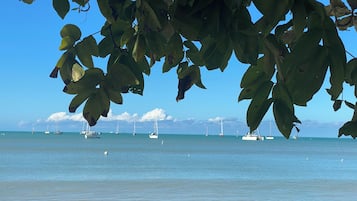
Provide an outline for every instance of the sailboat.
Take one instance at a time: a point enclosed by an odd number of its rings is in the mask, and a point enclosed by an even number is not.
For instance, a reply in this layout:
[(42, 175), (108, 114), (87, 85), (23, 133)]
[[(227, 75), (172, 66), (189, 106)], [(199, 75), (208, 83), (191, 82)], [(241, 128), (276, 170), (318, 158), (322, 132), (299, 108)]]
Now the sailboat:
[(158, 122), (159, 121), (155, 120), (154, 127), (154, 131), (153, 132), (149, 134), (149, 138), (152, 139), (158, 139)]
[(85, 125), (86, 125), (85, 121), (83, 121), (82, 128), (82, 130), (80, 132), (81, 135), (85, 135), (86, 133)]
[(87, 124), (87, 129), (86, 127), (85, 133), (84, 135), (85, 139), (96, 138), (100, 138), (100, 133), (99, 133), (95, 131), (91, 131), (90, 128), (89, 124)]
[(219, 136), (224, 136), (223, 127), (223, 120), (221, 119), (220, 127), (221, 125), (220, 130)]
[(135, 136), (136, 134), (136, 121), (134, 119), (133, 127), (133, 131), (132, 135)]
[(269, 129), (269, 136), (266, 136), (265, 139), (269, 140), (273, 140), (274, 138), (275, 137), (270, 134), (272, 133), (271, 130), (272, 130), (271, 126), (271, 122), (270, 120)]
[(48, 126), (47, 127), (47, 128), (45, 132), (43, 132), (47, 135), (51, 133), (50, 132)]
[(115, 134), (117, 134), (118, 136), (119, 132), (119, 123), (117, 122)]
[(248, 132), (246, 135), (242, 136), (242, 140), (247, 141), (253, 141), (264, 140), (264, 137), (262, 136), (259, 135), (261, 134), (257, 134), (256, 131), (252, 131), (254, 132)]

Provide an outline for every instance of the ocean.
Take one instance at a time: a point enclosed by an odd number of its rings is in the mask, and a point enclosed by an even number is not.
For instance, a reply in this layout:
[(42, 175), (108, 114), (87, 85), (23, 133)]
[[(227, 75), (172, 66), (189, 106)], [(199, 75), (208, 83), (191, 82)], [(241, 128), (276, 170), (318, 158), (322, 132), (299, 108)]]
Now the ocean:
[(149, 201), (153, 200), (184, 201), (261, 201), (335, 200), (356, 200), (357, 184), (357, 141), (347, 138), (299, 138), (295, 140), (288, 140), (276, 136), (274, 140), (254, 141), (242, 141), (240, 137), (234, 136), (174, 135), (160, 135), (158, 139), (149, 139), (147, 134), (132, 135), (103, 133), (100, 139), (86, 139), (78, 133), (64, 133), (60, 135), (24, 132), (0, 132), (0, 201), (115, 201), (119, 200), (128, 201), (136, 200)]

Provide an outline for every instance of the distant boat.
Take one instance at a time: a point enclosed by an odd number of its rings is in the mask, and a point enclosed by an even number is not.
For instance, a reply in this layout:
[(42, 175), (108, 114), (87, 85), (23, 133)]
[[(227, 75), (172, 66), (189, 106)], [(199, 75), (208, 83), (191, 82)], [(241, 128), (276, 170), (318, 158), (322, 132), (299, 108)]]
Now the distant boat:
[(47, 128), (45, 132), (43, 132), (47, 135), (51, 133), (50, 132), (48, 126), (47, 127)]
[(269, 140), (273, 140), (274, 138), (274, 136), (266, 136), (265, 139)]
[(86, 131), (85, 136), (84, 134), (85, 138), (85, 139), (94, 138), (100, 138), (100, 133), (99, 133), (95, 131)]
[(271, 122), (270, 120), (269, 129), (269, 136), (266, 136), (265, 139), (269, 140), (273, 140), (274, 138), (275, 137), (270, 134), (272, 133), (271, 130), (272, 130), (271, 127)]
[(158, 133), (159, 135), (158, 130), (158, 124), (157, 120), (155, 120), (154, 127), (154, 131), (153, 132), (149, 134), (149, 138), (152, 139), (158, 139)]
[(135, 136), (136, 134), (136, 121), (134, 119), (133, 127), (133, 131), (132, 135)]
[(96, 138), (100, 138), (100, 133), (95, 131), (91, 131), (90, 128), (90, 127), (87, 123), (87, 129), (85, 131), (85, 135), (84, 133), (85, 139)]
[(54, 134), (59, 135), (61, 135), (63, 133), (59, 130), (57, 130), (57, 132), (56, 130)]
[(119, 122), (117, 122), (115, 134), (117, 134), (118, 136), (119, 132)]
[(251, 132), (248, 132), (246, 135), (242, 136), (242, 140), (247, 141), (253, 141), (264, 140), (264, 137), (257, 134), (256, 133), (255, 131)]
[[(82, 129), (80, 133), (81, 135), (85, 135), (86, 133), (86, 131), (85, 127), (86, 123), (84, 122), (83, 121), (82, 128)], [(87, 124), (88, 124), (88, 123), (87, 122)]]
[(219, 136), (224, 136), (223, 125), (223, 121), (221, 118), (220, 127), (220, 131)]

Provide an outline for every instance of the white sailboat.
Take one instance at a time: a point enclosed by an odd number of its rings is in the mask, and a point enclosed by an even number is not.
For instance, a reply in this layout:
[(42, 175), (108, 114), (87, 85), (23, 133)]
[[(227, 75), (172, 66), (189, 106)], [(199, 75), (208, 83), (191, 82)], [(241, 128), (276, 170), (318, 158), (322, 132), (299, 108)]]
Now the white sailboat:
[(154, 125), (154, 131), (153, 132), (149, 134), (149, 138), (152, 139), (158, 139), (158, 133), (159, 135), (158, 130), (158, 122), (159, 121), (155, 120)]
[(136, 134), (136, 121), (134, 119), (133, 126), (133, 131), (132, 135), (135, 136)]
[(115, 134), (117, 134), (118, 136), (119, 132), (119, 122), (117, 122)]
[(255, 131), (251, 132), (248, 132), (246, 135), (242, 136), (242, 140), (247, 141), (253, 141), (264, 140), (264, 137), (259, 135), (260, 134), (255, 133), (257, 132)]
[(45, 132), (43, 132), (47, 135), (51, 133), (50, 132), (48, 126), (47, 127), (47, 128)]
[(223, 121), (221, 118), (220, 127), (220, 131), (219, 136), (224, 136), (223, 125)]
[(82, 126), (82, 130), (80, 132), (81, 135), (85, 135), (86, 133), (86, 127), (85, 129), (86, 124), (84, 120)]
[(85, 139), (96, 138), (100, 138), (100, 133), (95, 131), (91, 131), (90, 128), (89, 124), (87, 124), (87, 128), (84, 135), (85, 137)]
[(264, 138), (268, 140), (273, 140), (274, 138), (275, 137), (271, 135), (272, 132), (271, 131), (272, 129), (271, 122), (270, 120), (269, 129), (269, 135)]

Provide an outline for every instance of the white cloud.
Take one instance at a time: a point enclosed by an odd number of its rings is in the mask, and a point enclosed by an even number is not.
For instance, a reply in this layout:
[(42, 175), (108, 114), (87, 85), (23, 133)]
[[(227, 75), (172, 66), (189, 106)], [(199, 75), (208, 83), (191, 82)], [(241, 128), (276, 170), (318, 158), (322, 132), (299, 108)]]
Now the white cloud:
[(160, 108), (155, 108), (155, 109), (146, 113), (141, 117), (140, 121), (146, 121), (163, 120), (170, 120), (174, 118), (172, 116), (168, 116), (166, 115), (164, 110)]
[[(109, 111), (107, 117), (101, 117), (100, 120), (105, 121), (128, 121), (126, 122), (140, 121), (145, 122), (143, 121), (166, 120), (174, 120), (173, 116), (167, 115), (166, 115), (165, 111), (162, 109), (157, 108), (153, 110), (146, 113), (141, 117), (136, 113), (132, 114), (125, 112), (122, 113), (117, 115), (113, 114), (112, 110)], [(58, 112), (51, 114), (46, 120), (46, 122), (51, 122), (72, 121), (85, 121), (84, 117), (83, 117), (82, 113), (74, 114), (68, 114), (65, 112)]]
[(131, 114), (127, 112), (123, 112), (123, 113), (118, 115), (114, 115), (112, 112), (112, 111), (111, 109), (108, 113), (108, 114), (106, 118), (102, 118), (101, 120), (106, 121), (126, 121), (130, 122), (135, 120), (136, 118), (137, 120), (138, 114), (134, 113), (132, 116)]
[(84, 121), (84, 119), (81, 113), (75, 114), (68, 114), (65, 112), (57, 112), (52, 114), (47, 118), (46, 122), (57, 122), (70, 120), (73, 121)]
[(213, 118), (209, 118), (208, 121), (211, 122), (219, 122), (224, 119), (222, 118), (224, 117), (217, 117)]
[(51, 122), (57, 122), (67, 120), (69, 119), (69, 115), (68, 115), (64, 112), (56, 112), (58, 113), (54, 113), (49, 116), (46, 121)]

